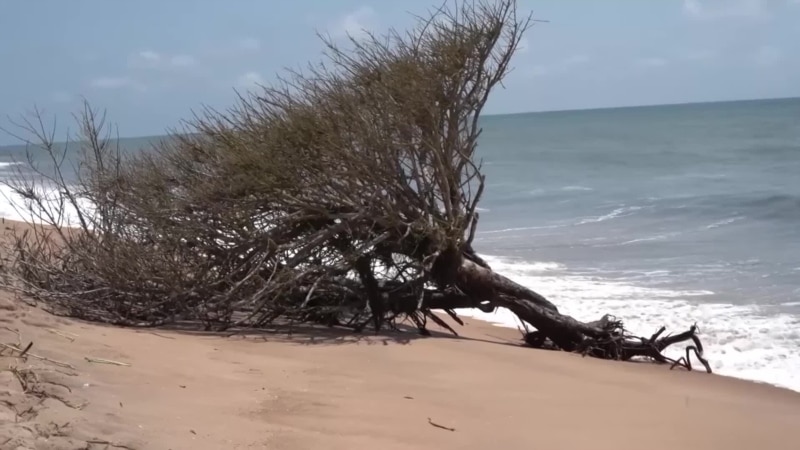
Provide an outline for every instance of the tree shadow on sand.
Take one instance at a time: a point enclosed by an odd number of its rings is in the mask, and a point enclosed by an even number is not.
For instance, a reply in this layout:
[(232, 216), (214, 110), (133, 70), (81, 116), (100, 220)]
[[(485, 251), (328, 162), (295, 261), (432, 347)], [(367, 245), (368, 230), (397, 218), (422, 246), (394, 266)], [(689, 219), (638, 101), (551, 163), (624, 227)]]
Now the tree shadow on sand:
[(428, 335), (422, 335), (414, 323), (398, 323), (391, 329), (384, 329), (377, 333), (369, 329), (358, 332), (348, 328), (302, 323), (277, 322), (266, 328), (239, 328), (222, 331), (207, 331), (200, 321), (184, 321), (175, 323), (147, 329), (136, 329), (137, 332), (154, 334), (164, 337), (171, 337), (158, 332), (182, 335), (229, 338), (241, 338), (258, 341), (309, 346), (334, 345), (407, 345), (419, 340), (432, 339), (460, 340), (523, 347), (525, 342), (511, 340), (497, 336), (487, 336), (491, 339), (485, 339), (455, 335), (447, 331), (428, 330)]

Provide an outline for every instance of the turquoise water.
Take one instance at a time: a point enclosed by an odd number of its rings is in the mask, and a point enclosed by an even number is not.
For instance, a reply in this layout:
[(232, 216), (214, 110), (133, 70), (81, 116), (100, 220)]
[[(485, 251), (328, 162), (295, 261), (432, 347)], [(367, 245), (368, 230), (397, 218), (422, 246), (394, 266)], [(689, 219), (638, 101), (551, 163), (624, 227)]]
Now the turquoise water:
[[(554, 300), (565, 312), (589, 321), (609, 312), (624, 318), (631, 329), (648, 335), (663, 324), (678, 332), (697, 322), (716, 372), (800, 389), (800, 99), (787, 99), (509, 115), (484, 117), (479, 151), (488, 180), (475, 247), (492, 261), (494, 267)], [(22, 147), (4, 147), (0, 149), (0, 163), (20, 159)], [(512, 318), (501, 312), (479, 317), (515, 327)], [(128, 149), (145, 145), (150, 138), (123, 140)], [(15, 216), (8, 208), (0, 208), (0, 214)], [(0, 166), (0, 176), (7, 175), (8, 167)]]

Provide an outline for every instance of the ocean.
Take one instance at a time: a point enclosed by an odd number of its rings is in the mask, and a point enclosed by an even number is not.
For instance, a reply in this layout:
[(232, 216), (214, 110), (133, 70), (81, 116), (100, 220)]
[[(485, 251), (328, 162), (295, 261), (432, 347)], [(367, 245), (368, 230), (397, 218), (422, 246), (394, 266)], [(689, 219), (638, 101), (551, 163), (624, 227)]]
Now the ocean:
[[(487, 183), (475, 247), (496, 270), (550, 298), (564, 312), (582, 320), (594, 320), (607, 313), (621, 317), (632, 332), (648, 336), (664, 324), (671, 332), (680, 332), (697, 322), (710, 364), (718, 374), (764, 382), (800, 391), (800, 98), (485, 116), (479, 150)], [(0, 147), (0, 177), (9, 176), (11, 163), (24, 155), (23, 147)], [(460, 312), (504, 326), (518, 327), (516, 319), (508, 312)], [(126, 148), (142, 147), (152, 138), (124, 139)], [(0, 206), (0, 216), (20, 218), (7, 203)], [(682, 352), (676, 346), (668, 354), (676, 356)]]

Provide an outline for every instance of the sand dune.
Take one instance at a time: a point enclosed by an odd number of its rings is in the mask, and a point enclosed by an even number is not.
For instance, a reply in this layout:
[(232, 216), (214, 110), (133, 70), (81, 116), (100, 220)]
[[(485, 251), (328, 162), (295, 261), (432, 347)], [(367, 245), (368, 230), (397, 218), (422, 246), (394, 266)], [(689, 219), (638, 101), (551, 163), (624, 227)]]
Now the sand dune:
[[(361, 449), (487, 449), (547, 448), (552, 449), (795, 449), (800, 441), (800, 393), (703, 373), (675, 371), (646, 364), (616, 363), (518, 347), (517, 332), (469, 320), (463, 338), (420, 338), (412, 332), (380, 337), (327, 330), (299, 329), (290, 337), (283, 333), (225, 336), (183, 331), (119, 329), (57, 318), (3, 295), (0, 301), (0, 343), (20, 344), (34, 343), (28, 353), (72, 366), (72, 369), (34, 358), (0, 357), (0, 448), (63, 449), (91, 448), (182, 449)], [(114, 360), (126, 366), (89, 362), (86, 358)], [(23, 392), (19, 377), (26, 379), (28, 393)]]

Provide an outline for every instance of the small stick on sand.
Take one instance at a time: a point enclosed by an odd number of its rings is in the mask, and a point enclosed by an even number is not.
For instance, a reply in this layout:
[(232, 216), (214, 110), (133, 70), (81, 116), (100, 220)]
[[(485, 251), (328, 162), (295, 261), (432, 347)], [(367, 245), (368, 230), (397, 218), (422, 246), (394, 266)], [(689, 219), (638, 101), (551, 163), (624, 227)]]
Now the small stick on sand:
[(74, 335), (70, 336), (69, 334), (53, 329), (48, 328), (46, 331), (64, 338), (70, 341), (70, 342), (74, 342), (77, 336), (78, 335)]
[(25, 356), (32, 347), (33, 346), (33, 342), (31, 341), (19, 355), (19, 358), (24, 358)]
[(434, 427), (446, 430), (453, 432), (457, 430), (454, 428), (444, 426), (436, 423), (431, 420), (431, 418), (428, 418), (428, 423)]
[(31, 357), (35, 359), (43, 361), (65, 368), (76, 370), (75, 367), (69, 364), (61, 362), (44, 357), (31, 353), (26, 353), (21, 349), (17, 347), (11, 345), (0, 343), (0, 347), (8, 349), (14, 351), (25, 357)]
[(86, 441), (87, 444), (100, 445), (104, 445), (107, 447), (120, 448), (122, 449), (135, 450), (131, 447), (129, 447), (125, 445), (120, 444), (116, 444), (110, 441), (100, 440), (99, 440), (93, 439), (95, 440), (90, 440)]
[(130, 367), (131, 365), (132, 364), (117, 361), (100, 358), (86, 357), (85, 358), (86, 362), (104, 364), (119, 366)]
[(170, 339), (172, 340), (176, 339), (175, 337), (163, 335), (155, 332), (148, 332), (148, 334), (150, 334), (166, 339)]

